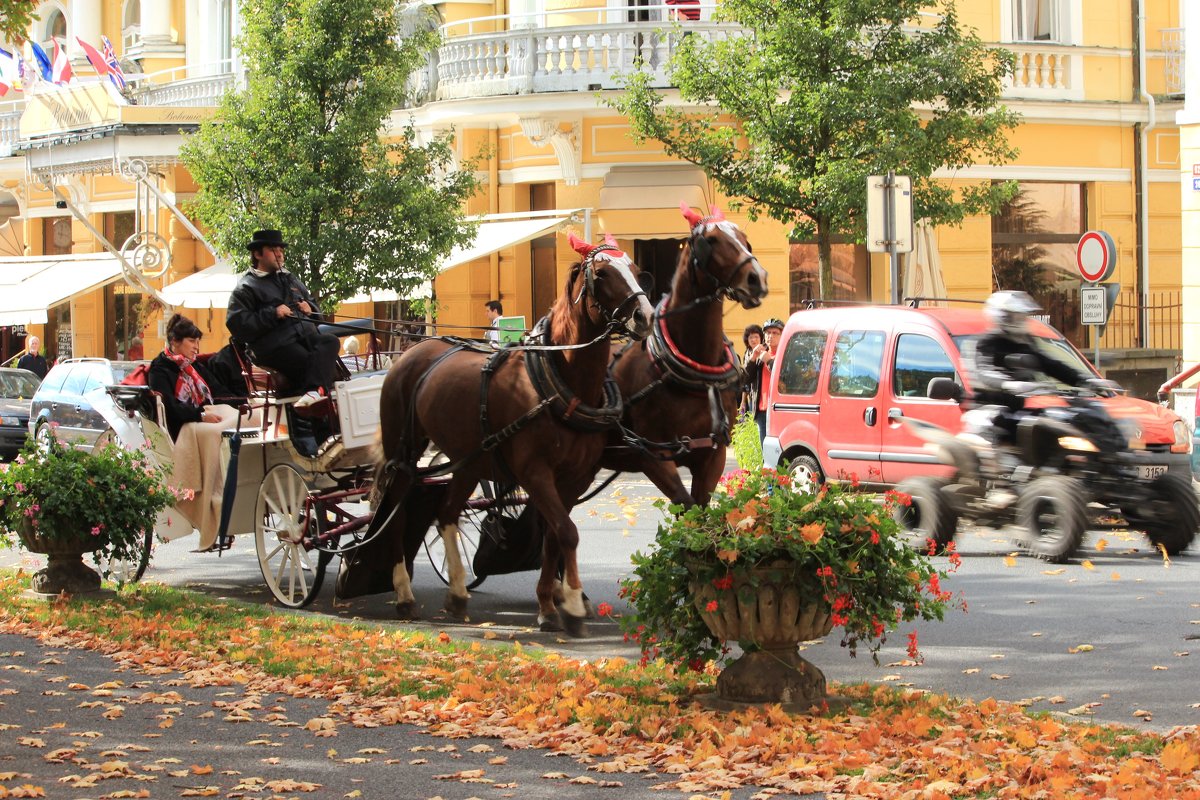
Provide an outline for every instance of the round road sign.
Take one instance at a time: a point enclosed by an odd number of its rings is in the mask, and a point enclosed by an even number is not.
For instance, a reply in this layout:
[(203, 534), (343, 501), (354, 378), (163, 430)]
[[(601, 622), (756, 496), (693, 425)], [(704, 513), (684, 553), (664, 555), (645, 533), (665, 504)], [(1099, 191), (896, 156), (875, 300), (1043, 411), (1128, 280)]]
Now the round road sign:
[(1080, 239), (1077, 246), (1077, 268), (1084, 281), (1094, 283), (1105, 281), (1112, 276), (1116, 265), (1116, 246), (1110, 235), (1103, 231), (1088, 231)]

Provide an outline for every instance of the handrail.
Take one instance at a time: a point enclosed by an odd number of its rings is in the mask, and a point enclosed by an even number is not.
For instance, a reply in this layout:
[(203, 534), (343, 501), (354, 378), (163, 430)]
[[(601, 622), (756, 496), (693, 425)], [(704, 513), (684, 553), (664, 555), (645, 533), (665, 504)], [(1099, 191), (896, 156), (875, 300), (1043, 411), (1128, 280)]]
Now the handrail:
[(1169, 392), (1177, 388), (1184, 382), (1190, 378), (1200, 373), (1200, 362), (1186, 370), (1180, 373), (1162, 384), (1159, 388), (1157, 394), (1159, 401), (1162, 402), (1168, 400)]
[[(649, 21), (671, 22), (668, 12), (679, 12), (682, 6), (671, 4), (661, 3), (656, 5), (615, 7), (603, 6), (548, 10), (537, 12), (525, 12), (477, 17), (446, 23), (437, 29), (444, 39), (453, 37), (474, 35), (476, 25), (506, 22), (510, 26), (506, 29), (481, 31), (491, 34), (522, 29), (522, 25), (546, 27), (557, 27), (546, 25), (546, 19), (561, 17), (574, 24), (606, 24), (615, 16), (623, 18), (628, 13), (664, 12), (661, 19)], [(709, 17), (718, 4), (714, 2), (699, 2), (687, 7), (709, 11)], [(579, 16), (593, 14), (596, 18), (591, 22), (581, 22)], [(467, 26), (466, 33), (451, 34), (451, 29)]]
[[(126, 75), (127, 82), (141, 84), (148, 82), (152, 79), (164, 75), (173, 75), (180, 72), (209, 69), (215, 66), (228, 65), (229, 68), (224, 70), (222, 74), (232, 73), (234, 58), (227, 58), (198, 64), (186, 64), (179, 66), (167, 68), (151, 73)], [(178, 79), (173, 77), (163, 81), (154, 81), (155, 83), (170, 84), (187, 78)], [(211, 77), (210, 74), (198, 77)]]

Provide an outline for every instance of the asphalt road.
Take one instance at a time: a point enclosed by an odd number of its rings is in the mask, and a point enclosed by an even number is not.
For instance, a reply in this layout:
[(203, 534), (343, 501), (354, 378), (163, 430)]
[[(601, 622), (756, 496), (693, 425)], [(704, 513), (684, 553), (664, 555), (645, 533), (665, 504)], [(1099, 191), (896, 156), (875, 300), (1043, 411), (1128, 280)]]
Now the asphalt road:
[[(902, 626), (880, 652), (877, 666), (866, 652), (851, 660), (834, 633), (823, 643), (809, 647), (805, 655), (832, 680), (918, 687), (964, 697), (1028, 701), (1031, 707), (1160, 731), (1200, 722), (1200, 545), (1166, 563), (1141, 534), (1119, 531), (1089, 533), (1079, 560), (1058, 567), (1019, 554), (1005, 532), (970, 528), (960, 533), (961, 568), (945, 586), (965, 596), (968, 612), (950, 611), (944, 621)], [(426, 619), (413, 624), (446, 631), (459, 639), (493, 637), (557, 649), (581, 658), (638, 655), (611, 618), (589, 622), (589, 638), (577, 640), (535, 630), (534, 572), (489, 578), (472, 593), (468, 623), (451, 620), (439, 611), (444, 588), (427, 563), (420, 561), (413, 585)], [(620, 480), (574, 514), (581, 531), (580, 562), (585, 589), (594, 604), (609, 602), (618, 614), (627, 607), (617, 596), (618, 580), (629, 572), (629, 554), (649, 545), (662, 512), (651, 505), (658, 492), (642, 478)], [(146, 578), (212, 595), (255, 602), (271, 602), (257, 564), (252, 537), (243, 537), (226, 554), (193, 553), (194, 537), (158, 546)], [(389, 594), (339, 601), (332, 598), (333, 562), (323, 593), (303, 612), (397, 625)], [(907, 631), (916, 628), (926, 663), (909, 665), (904, 652)], [(0, 564), (22, 561), (36, 568), (40, 557), (0, 552)]]

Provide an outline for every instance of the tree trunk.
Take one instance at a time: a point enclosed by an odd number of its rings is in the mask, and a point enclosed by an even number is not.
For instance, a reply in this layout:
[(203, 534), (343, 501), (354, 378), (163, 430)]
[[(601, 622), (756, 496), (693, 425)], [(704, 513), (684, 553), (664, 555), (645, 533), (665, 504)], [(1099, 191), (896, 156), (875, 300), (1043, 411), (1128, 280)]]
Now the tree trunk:
[(834, 299), (834, 288), (831, 253), (832, 246), (829, 220), (825, 218), (817, 218), (817, 237), (819, 276), (819, 297), (823, 300)]

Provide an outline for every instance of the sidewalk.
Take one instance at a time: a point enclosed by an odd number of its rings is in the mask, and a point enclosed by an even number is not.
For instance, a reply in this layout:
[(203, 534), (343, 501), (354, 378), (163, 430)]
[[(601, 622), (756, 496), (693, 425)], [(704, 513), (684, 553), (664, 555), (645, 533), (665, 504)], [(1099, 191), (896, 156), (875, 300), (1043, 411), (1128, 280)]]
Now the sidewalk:
[[(383, 798), (406, 800), (517, 797), (527, 800), (612, 797), (616, 800), (656, 800), (676, 796), (707, 797), (652, 788), (672, 778), (629, 765), (628, 773), (589, 772), (587, 765), (540, 749), (507, 749), (498, 739), (437, 737), (415, 723), (360, 729), (348, 723), (349, 709), (337, 709), (325, 700), (282, 695), (268, 678), (237, 681), (229, 668), (185, 676), (172, 670), (149, 675), (92, 651), (44, 643), (21, 635), (0, 633), (0, 730), (0, 788), (17, 797), (85, 799), (102, 797)], [(753, 787), (730, 790), (730, 800), (770, 796)]]

